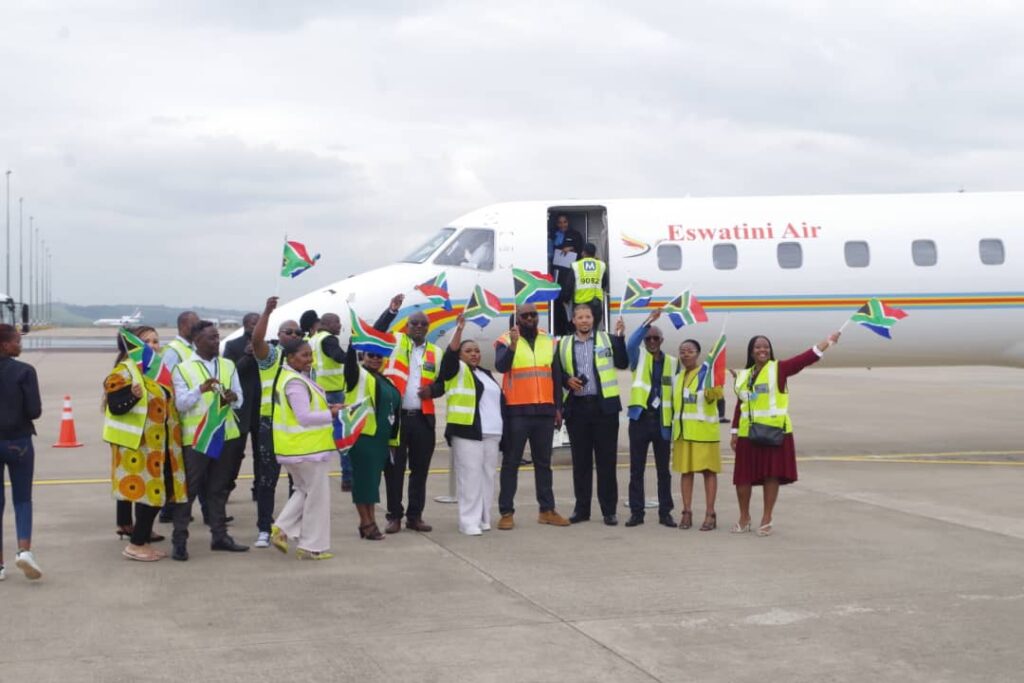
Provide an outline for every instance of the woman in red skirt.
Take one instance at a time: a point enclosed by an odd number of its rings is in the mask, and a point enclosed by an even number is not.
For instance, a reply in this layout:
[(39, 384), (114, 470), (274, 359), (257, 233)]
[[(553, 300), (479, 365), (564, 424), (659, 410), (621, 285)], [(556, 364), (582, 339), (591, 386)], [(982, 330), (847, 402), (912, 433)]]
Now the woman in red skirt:
[(787, 360), (776, 361), (770, 340), (763, 336), (754, 336), (749, 342), (745, 369), (738, 373), (732, 372), (736, 379), (735, 389), (738, 399), (732, 425), (731, 447), (735, 454), (733, 482), (736, 487), (741, 517), (732, 529), (733, 533), (751, 532), (750, 502), (753, 486), (763, 486), (764, 508), (757, 534), (765, 537), (772, 533), (772, 515), (781, 485), (797, 481), (797, 468), (791, 421), (788, 412), (788, 378), (817, 362), (828, 348), (839, 340), (840, 333), (836, 332), (810, 349)]

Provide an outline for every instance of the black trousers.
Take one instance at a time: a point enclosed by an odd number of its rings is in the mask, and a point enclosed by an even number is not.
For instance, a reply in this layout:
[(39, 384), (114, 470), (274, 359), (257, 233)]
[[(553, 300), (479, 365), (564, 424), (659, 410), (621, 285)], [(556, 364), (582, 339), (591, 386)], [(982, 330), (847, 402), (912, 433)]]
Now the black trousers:
[(631, 420), (628, 427), (630, 451), (629, 505), (632, 513), (643, 516), (645, 511), (645, 471), (649, 446), (653, 446), (656, 471), (659, 506), (659, 516), (663, 516), (671, 512), (674, 506), (672, 497), (670, 464), (671, 452), (671, 443), (662, 436), (659, 411), (646, 411), (636, 420)]
[(243, 445), (241, 437), (225, 441), (220, 458), (213, 459), (188, 447), (184, 448), (184, 457), (188, 496), (188, 503), (176, 505), (173, 515), (173, 532), (172, 539), (175, 544), (184, 543), (189, 537), (188, 527), (194, 501), (201, 491), (205, 492), (208, 512), (208, 521), (213, 541), (221, 540), (228, 536), (226, 522), (226, 505), (230, 484), (238, 461), (241, 457)]
[[(435, 419), (422, 413), (403, 410), (401, 428), (400, 445), (393, 449), (393, 458), (385, 465), (384, 472), (387, 508), (387, 519), (401, 519), (404, 515), (410, 520), (421, 519), (425, 504), (427, 478), (436, 442)], [(403, 509), (403, 494), (405, 474), (407, 464), (410, 472), (408, 490), (408, 507)]]
[(506, 418), (504, 424), (504, 434), (505, 446), (500, 474), (499, 509), (501, 514), (515, 513), (514, 502), (518, 484), (519, 465), (524, 453), (527, 442), (529, 442), (534, 468), (534, 474), (537, 500), (540, 512), (555, 510), (555, 500), (552, 487), (553, 480), (551, 467), (552, 445), (554, 430), (554, 415), (514, 415)]
[(576, 499), (575, 510), (578, 517), (590, 518), (593, 489), (593, 473), (596, 468), (598, 501), (603, 515), (608, 516), (616, 513), (618, 494), (616, 466), (617, 462), (617, 445), (619, 426), (619, 414), (605, 414), (601, 409), (600, 398), (583, 398), (570, 396), (566, 424), (571, 443), (574, 491)]

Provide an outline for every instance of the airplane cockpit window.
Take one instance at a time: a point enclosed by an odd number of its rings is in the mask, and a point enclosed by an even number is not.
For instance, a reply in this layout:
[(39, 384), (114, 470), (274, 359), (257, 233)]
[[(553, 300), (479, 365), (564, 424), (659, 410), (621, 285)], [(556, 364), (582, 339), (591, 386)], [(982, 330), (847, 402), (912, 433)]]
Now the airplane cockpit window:
[(680, 245), (670, 244), (660, 244), (657, 249), (658, 269), (664, 271), (680, 270), (682, 267), (682, 251)]
[(455, 232), (455, 228), (444, 228), (434, 235), (403, 259), (402, 262), (411, 263), (423, 263)]
[(982, 264), (987, 265), (1002, 265), (1005, 260), (1005, 249), (1002, 240), (998, 239), (981, 239), (979, 242), (979, 253)]
[(722, 270), (730, 270), (737, 268), (738, 258), (738, 251), (736, 246), (732, 244), (715, 244), (712, 253), (714, 268)]
[(936, 243), (932, 240), (914, 240), (912, 244), (912, 256), (914, 264), (918, 266), (934, 266), (937, 262), (937, 250)]
[(802, 267), (802, 247), (800, 243), (794, 242), (784, 242), (777, 245), (777, 258), (779, 266), (784, 269), (796, 269)]
[(494, 264), (494, 230), (477, 228), (468, 228), (461, 231), (455, 239), (435, 258), (434, 263), (440, 265), (457, 266), (481, 270), (493, 270)]
[(844, 255), (847, 266), (853, 268), (867, 267), (870, 263), (870, 250), (867, 241), (846, 241), (844, 247)]

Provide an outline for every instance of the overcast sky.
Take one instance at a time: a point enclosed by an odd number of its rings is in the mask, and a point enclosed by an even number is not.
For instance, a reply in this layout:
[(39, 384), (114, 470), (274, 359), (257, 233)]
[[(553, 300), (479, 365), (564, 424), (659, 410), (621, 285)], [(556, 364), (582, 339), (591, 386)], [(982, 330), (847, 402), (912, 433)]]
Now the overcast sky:
[(55, 298), (72, 303), (137, 303), (255, 308), (274, 287), (284, 232), (324, 254), (320, 265), (284, 287), (289, 296), (399, 258), (426, 236), (464, 212), (496, 201), (552, 198), (1024, 189), (1024, 12), (1021, 3), (863, 2), (849, 9), (832, 2), (460, 2), (364, 2), (325, 0), (80, 0), (69, 2), (3, 0), (0, 9), (0, 171), (11, 168), (13, 249), (17, 253), (18, 196), (52, 247)]

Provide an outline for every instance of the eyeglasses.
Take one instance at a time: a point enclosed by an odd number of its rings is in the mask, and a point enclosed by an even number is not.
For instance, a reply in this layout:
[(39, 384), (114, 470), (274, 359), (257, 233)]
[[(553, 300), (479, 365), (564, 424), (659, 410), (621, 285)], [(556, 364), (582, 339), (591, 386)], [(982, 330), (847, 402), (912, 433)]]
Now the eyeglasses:
[(380, 359), (384, 357), (380, 354), (379, 354), (367, 352), (364, 354), (366, 358), (371, 359)]
[(283, 328), (279, 330), (279, 334), (297, 336), (301, 334), (301, 329), (289, 328)]
[(538, 317), (538, 313), (536, 312), (525, 312), (517, 314), (522, 318), (536, 318)]

